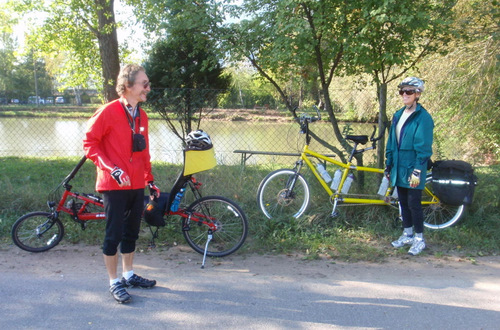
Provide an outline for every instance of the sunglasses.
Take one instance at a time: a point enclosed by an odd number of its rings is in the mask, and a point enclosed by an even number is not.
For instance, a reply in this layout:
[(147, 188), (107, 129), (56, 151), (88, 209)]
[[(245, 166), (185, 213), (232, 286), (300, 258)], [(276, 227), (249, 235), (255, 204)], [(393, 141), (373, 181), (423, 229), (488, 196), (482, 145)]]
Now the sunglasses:
[(147, 81), (148, 82), (142, 82), (144, 83), (138, 82), (135, 84), (142, 84), (144, 89), (148, 89), (146, 88), (151, 87), (151, 82)]
[(404, 94), (408, 95), (412, 95), (416, 93), (416, 91), (414, 90), (399, 90), (399, 95), (403, 95)]

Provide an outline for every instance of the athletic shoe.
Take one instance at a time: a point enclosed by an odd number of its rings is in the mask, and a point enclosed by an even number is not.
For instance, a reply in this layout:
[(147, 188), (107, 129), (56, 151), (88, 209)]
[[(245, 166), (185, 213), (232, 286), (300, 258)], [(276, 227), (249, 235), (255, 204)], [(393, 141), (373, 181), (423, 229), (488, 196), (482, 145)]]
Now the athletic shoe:
[(111, 294), (118, 303), (126, 303), (130, 302), (132, 298), (125, 289), (122, 283), (120, 282), (114, 283), (116, 284), (111, 285), (109, 290)]
[(413, 235), (409, 236), (405, 233), (403, 231), (403, 234), (397, 239), (399, 240), (394, 241), (391, 243), (393, 247), (398, 248), (405, 246), (403, 245), (408, 245), (413, 244), (414, 239)]
[(426, 246), (425, 241), (423, 238), (415, 237), (412, 245), (408, 252), (408, 254), (412, 255), (414, 256), (419, 254), (424, 250)]
[(134, 287), (147, 288), (151, 288), (156, 285), (156, 280), (149, 280), (135, 274), (132, 277), (127, 280), (124, 278), (122, 278), (121, 282), (124, 287)]

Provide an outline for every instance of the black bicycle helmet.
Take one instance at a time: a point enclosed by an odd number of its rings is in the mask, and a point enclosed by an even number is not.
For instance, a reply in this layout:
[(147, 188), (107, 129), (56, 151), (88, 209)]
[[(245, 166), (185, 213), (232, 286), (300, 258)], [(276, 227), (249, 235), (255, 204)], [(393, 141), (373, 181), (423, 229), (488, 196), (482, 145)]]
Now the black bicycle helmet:
[(149, 226), (154, 226), (161, 227), (165, 226), (164, 214), (166, 201), (165, 197), (161, 196), (160, 199), (155, 198), (151, 200), (148, 196), (149, 201), (146, 205), (144, 211), (144, 219)]
[(198, 130), (196, 131), (190, 132), (186, 137), (185, 141), (186, 143), (186, 150), (207, 150), (213, 147), (212, 142), (208, 134), (206, 133), (202, 130)]

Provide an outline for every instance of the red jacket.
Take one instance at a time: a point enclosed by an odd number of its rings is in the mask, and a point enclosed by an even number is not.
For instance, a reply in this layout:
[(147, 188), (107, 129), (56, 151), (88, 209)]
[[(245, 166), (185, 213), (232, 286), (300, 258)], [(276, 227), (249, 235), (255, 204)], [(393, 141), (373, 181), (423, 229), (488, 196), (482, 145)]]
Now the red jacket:
[[(135, 123), (136, 132), (144, 135), (146, 142), (146, 148), (140, 152), (132, 152), (132, 130), (127, 117), (131, 118), (125, 111), (119, 100), (115, 100), (98, 109), (89, 120), (86, 135), (83, 142), (86, 157), (92, 160), (96, 166), (97, 170), (96, 191), (139, 189), (144, 188), (147, 183), (154, 180), (151, 170), (148, 133), (148, 119), (147, 115), (143, 110), (139, 108), (140, 114), (140, 119), (135, 117), (136, 125)], [(120, 187), (110, 173), (116, 165), (120, 168), (130, 177), (131, 186)]]

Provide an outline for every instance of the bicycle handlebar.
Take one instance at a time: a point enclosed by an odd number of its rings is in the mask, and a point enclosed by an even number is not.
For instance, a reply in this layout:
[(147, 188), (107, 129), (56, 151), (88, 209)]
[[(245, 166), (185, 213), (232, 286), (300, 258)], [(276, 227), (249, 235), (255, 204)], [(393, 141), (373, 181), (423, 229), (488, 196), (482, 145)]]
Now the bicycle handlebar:
[[(313, 106), (316, 111), (317, 117), (309, 115), (305, 113), (302, 114), (298, 117), (294, 119), (301, 125), (301, 131), (304, 132), (303, 125), (306, 124), (312, 123), (321, 120), (321, 116), (318, 107), (315, 105)], [(386, 125), (384, 123), (382, 127), (379, 134), (375, 139), (374, 136), (378, 127), (375, 124), (373, 127), (373, 131), (371, 135), (369, 140), (372, 142), (375, 142), (381, 139), (384, 135)]]
[(82, 167), (86, 160), (87, 159), (86, 156), (83, 156), (80, 160), (79, 162), (66, 178), (63, 180), (63, 184), (68, 184), (74, 177), (81, 167)]
[(374, 129), (370, 138), (371, 143), (372, 142), (375, 142), (379, 140), (384, 136), (385, 128), (385, 124), (383, 124), (382, 129), (381, 129), (378, 137), (377, 138), (373, 138), (374, 134), (375, 135), (377, 127), (375, 124), (373, 127)]

